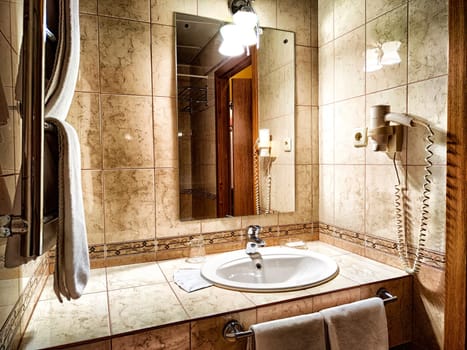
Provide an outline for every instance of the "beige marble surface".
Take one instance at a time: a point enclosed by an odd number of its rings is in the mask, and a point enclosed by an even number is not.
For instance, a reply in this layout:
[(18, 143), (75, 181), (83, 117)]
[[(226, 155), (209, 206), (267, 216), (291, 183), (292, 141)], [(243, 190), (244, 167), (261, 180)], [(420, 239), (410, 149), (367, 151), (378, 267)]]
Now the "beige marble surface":
[[(54, 296), (52, 278), (50, 277), (28, 327), (21, 349), (33, 349), (56, 346), (103, 337), (125, 335), (111, 340), (120, 349), (128, 343), (136, 344), (146, 339), (163, 343), (170, 342), (170, 338), (166, 333), (173, 328), (168, 328), (140, 333), (135, 337), (126, 333), (190, 320), (193, 327), (210, 328), (211, 323), (224, 322), (225, 315), (235, 313), (244, 315), (257, 313), (256, 322), (282, 317), (308, 312), (341, 302), (348, 302), (359, 299), (362, 286), (386, 280), (391, 280), (407, 276), (403, 271), (359, 256), (319, 241), (308, 242), (308, 249), (331, 257), (338, 263), (340, 270), (339, 275), (331, 281), (316, 287), (298, 291), (279, 293), (245, 293), (219, 288), (214, 286), (190, 293), (186, 293), (173, 282), (173, 272), (180, 268), (200, 268), (198, 264), (189, 264), (183, 259), (172, 260), (98, 269), (92, 270), (91, 278), (84, 295), (80, 299), (60, 304)], [(176, 340), (182, 342), (174, 348), (183, 348), (183, 340)], [(205, 261), (209, 262), (215, 255), (209, 255)], [(254, 323), (256, 319), (250, 317), (248, 324)]]

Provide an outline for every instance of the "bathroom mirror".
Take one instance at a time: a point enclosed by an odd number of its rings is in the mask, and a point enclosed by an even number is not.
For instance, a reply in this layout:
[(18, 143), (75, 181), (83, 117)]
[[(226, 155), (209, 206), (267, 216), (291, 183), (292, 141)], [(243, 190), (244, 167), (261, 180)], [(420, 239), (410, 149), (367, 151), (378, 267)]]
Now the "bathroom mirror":
[(225, 23), (214, 19), (184, 14), (175, 13), (176, 33), (177, 99), (179, 163), (180, 220), (190, 220), (285, 212), (292, 212), (295, 208), (295, 152), (294, 148), (295, 84), (295, 33), (263, 27), (259, 48), (251, 47), (242, 56), (230, 57), (221, 55), (218, 50), (223, 40), (219, 30)]

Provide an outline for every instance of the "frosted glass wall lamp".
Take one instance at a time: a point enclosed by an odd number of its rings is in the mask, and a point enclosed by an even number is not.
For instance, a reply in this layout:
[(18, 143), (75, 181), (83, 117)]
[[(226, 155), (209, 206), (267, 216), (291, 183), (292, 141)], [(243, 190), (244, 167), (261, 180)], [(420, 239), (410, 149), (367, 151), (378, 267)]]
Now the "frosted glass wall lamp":
[(237, 56), (242, 54), (246, 51), (249, 55), (249, 46), (255, 45), (259, 48), (259, 36), (261, 33), (257, 15), (253, 8), (252, 4), (253, 0), (228, 0), (229, 8), (232, 14), (233, 24), (226, 24), (220, 29), (221, 35), (223, 40), (219, 48), (220, 53), (227, 56)]
[(384, 65), (392, 65), (400, 63), (401, 59), (398, 51), (401, 45), (401, 41), (389, 41), (381, 44), (377, 44), (376, 47), (371, 48), (366, 50), (366, 59), (365, 72), (373, 72), (383, 68)]

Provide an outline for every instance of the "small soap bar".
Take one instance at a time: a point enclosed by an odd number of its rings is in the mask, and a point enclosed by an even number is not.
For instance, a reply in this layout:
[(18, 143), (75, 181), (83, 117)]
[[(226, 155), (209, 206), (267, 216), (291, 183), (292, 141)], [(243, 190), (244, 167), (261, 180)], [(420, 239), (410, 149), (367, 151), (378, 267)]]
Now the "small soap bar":
[(308, 249), (308, 248), (305, 242), (301, 241), (294, 241), (292, 242), (288, 242), (285, 244), (287, 247), (299, 249)]

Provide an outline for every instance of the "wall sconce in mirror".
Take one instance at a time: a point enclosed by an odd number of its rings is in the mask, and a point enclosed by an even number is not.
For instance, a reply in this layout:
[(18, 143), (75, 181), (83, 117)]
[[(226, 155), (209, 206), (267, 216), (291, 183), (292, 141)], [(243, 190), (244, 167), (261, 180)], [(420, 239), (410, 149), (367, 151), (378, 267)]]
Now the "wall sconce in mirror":
[(253, 0), (229, 0), (229, 7), (232, 14), (233, 24), (225, 24), (220, 30), (221, 35), (223, 40), (219, 48), (219, 52), (223, 55), (233, 57), (242, 55), (246, 51), (247, 55), (249, 55), (249, 47), (255, 45), (258, 49), (259, 45), (259, 36), (261, 32), (257, 15), (252, 5)]
[(400, 63), (401, 59), (398, 51), (401, 45), (401, 41), (390, 41), (379, 44), (379, 43), (374, 47), (366, 50), (366, 63), (364, 68), (365, 72), (373, 72), (378, 70), (382, 68), (386, 65), (392, 65)]

